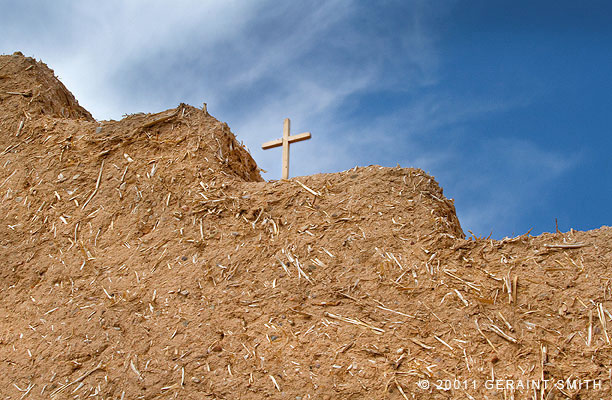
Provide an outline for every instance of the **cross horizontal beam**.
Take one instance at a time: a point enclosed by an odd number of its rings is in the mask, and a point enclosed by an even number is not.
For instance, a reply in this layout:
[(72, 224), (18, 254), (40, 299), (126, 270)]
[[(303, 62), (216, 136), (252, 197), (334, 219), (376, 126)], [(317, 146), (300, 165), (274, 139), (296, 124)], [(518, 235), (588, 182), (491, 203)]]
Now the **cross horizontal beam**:
[[(311, 133), (309, 132), (304, 132), (306, 133), (302, 133), (294, 135), (288, 137), (288, 141), (289, 143), (293, 143), (310, 139), (311, 137)], [(277, 139), (272, 141), (264, 142), (266, 143), (262, 144), (262, 149), (267, 149), (272, 148), (279, 147), (283, 145), (283, 139), (281, 138), (282, 139)]]

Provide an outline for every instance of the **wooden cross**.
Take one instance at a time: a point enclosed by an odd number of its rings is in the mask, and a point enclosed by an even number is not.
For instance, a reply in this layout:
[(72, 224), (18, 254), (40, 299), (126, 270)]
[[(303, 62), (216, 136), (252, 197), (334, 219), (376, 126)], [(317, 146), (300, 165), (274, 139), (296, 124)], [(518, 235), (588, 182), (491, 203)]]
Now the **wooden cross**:
[(311, 133), (309, 132), (301, 133), (296, 135), (290, 136), (290, 121), (288, 117), (284, 121), (283, 138), (274, 140), (262, 144), (262, 149), (266, 150), (271, 148), (283, 146), (282, 161), (282, 179), (288, 179), (289, 175), (289, 151), (290, 143), (293, 143), (301, 141), (311, 139)]

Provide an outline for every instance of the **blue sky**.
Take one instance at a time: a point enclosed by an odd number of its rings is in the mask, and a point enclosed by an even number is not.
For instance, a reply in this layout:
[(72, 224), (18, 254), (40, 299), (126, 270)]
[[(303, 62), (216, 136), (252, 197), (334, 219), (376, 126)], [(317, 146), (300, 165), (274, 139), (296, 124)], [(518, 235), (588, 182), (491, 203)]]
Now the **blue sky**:
[(299, 2), (257, 1), (0, 1), (0, 53), (9, 54), (17, 50), (45, 61), (96, 119), (120, 119), (124, 113), (161, 111), (185, 102), (199, 107), (205, 101), (212, 115), (228, 123), (266, 173), (266, 180), (280, 177), (280, 149), (261, 151), (261, 143), (281, 136), (283, 118), (291, 117), (293, 133), (312, 131), (313, 138), (292, 147), (291, 176), (346, 170), (356, 165), (420, 167), (435, 176), (455, 204), (464, 230), (496, 238), (531, 232), (553, 231), (557, 217), (561, 230), (584, 230), (612, 224), (612, 161), (612, 3), (604, 1), (385, 1), (377, 2), (338, 0)]

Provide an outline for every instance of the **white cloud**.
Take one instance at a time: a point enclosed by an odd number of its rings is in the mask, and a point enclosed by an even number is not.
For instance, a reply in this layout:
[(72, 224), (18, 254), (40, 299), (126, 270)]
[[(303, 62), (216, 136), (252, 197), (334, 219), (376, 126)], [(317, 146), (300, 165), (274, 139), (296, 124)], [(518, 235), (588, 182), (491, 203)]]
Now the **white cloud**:
[[(21, 4), (25, 9), (19, 14), (20, 18), (3, 21), (2, 36), (0, 46), (4, 51), (11, 51), (10, 46), (41, 59), (51, 66), (84, 106), (99, 118), (118, 118), (124, 113), (133, 111), (130, 106), (137, 93), (125, 92), (117, 83), (122, 73), (134, 66), (142, 67), (142, 61), (154, 63), (160, 59), (167, 65), (178, 52), (187, 53), (229, 42), (240, 36), (241, 30), (257, 12), (258, 3), (245, 1), (204, 2), (198, 1), (181, 1), (175, 2), (134, 0), (129, 2), (119, 1), (106, 1), (102, 2), (86, 1), (57, 3), (35, 2), (39, 8)], [(142, 109), (160, 102), (142, 100), (135, 110), (155, 112), (159, 109)], [(31, 20), (34, 24), (25, 24), (21, 17)], [(164, 80), (163, 72), (157, 79)], [(153, 86), (159, 82), (148, 82)]]

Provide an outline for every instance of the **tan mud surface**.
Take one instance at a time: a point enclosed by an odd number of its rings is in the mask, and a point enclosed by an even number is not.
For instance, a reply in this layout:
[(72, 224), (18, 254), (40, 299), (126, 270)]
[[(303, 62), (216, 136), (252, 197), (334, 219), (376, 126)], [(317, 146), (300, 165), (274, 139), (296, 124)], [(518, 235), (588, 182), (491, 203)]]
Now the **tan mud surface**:
[(424, 399), (611, 399), (612, 273), (612, 229), (515, 237), (500, 241), (465, 237), (452, 205), (434, 179), (419, 169), (370, 167), (264, 183), (252, 158), (226, 125), (201, 110), (185, 105), (157, 114), (131, 115), (120, 121), (95, 121), (43, 63), (18, 55), (0, 57), (0, 398), (5, 399)]

